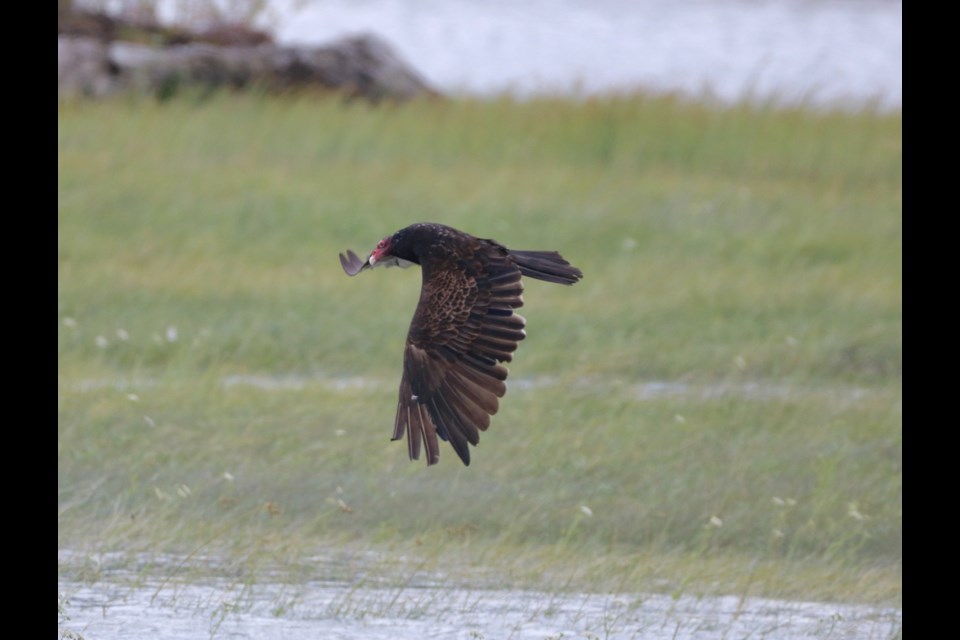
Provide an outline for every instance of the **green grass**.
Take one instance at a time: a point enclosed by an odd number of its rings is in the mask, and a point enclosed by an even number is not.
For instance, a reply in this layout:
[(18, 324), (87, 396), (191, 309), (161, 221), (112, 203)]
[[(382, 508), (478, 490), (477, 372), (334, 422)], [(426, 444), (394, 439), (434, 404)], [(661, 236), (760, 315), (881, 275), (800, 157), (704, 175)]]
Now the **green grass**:
[[(900, 604), (902, 593), (902, 116), (745, 107), (715, 108), (643, 96), (582, 102), (452, 101), (374, 108), (331, 100), (221, 96), (206, 101), (63, 103), (58, 112), (58, 548), (86, 552), (218, 554), (253, 570), (271, 564), (295, 567), (328, 547), (398, 554), (470, 581), (592, 590), (683, 590)], [(575, 288), (527, 283), (528, 336), (511, 367), (511, 389), (466, 470), (447, 446), (437, 468), (407, 461), (405, 444), (389, 442), (404, 336), (420, 287), (418, 270), (377, 271), (351, 280), (342, 273), (335, 254), (349, 247), (363, 254), (380, 238), (414, 221), (438, 221), (520, 248), (558, 249), (586, 274)], [(244, 384), (253, 377), (281, 382), (274, 386)], [(354, 378), (365, 384), (341, 388), (336, 382)]]

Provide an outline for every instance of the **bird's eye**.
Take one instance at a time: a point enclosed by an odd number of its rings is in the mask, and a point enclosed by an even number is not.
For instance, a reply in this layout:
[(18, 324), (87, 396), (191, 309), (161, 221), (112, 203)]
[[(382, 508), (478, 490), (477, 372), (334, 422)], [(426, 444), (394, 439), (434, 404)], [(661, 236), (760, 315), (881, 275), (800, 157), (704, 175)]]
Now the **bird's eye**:
[(383, 249), (386, 245), (386, 240), (382, 240), (378, 242), (377, 247), (379, 249)]

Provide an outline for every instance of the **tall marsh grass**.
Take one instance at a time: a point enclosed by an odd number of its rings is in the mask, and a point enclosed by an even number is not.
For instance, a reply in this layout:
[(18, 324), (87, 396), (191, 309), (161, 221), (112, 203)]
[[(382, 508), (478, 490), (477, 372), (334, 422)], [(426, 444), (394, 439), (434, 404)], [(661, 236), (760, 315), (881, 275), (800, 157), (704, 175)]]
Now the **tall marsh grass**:
[[(680, 589), (899, 603), (902, 586), (902, 117), (898, 114), (813, 112), (742, 106), (722, 109), (638, 96), (579, 102), (557, 100), (425, 102), (378, 108), (319, 99), (219, 96), (212, 99), (60, 104), (58, 115), (58, 547), (88, 552), (217, 553), (255, 566), (299, 563), (329, 546), (420, 558), (427, 568), (491, 577), (496, 584), (560, 584), (579, 589)], [(558, 249), (586, 274), (572, 289), (531, 281), (526, 288), (528, 335), (512, 364), (509, 391), (467, 469), (445, 448), (437, 468), (407, 462), (405, 445), (389, 442), (404, 335), (418, 295), (418, 271), (380, 271), (350, 280), (339, 270), (337, 251), (368, 251), (378, 239), (414, 221), (440, 221), (518, 248)]]

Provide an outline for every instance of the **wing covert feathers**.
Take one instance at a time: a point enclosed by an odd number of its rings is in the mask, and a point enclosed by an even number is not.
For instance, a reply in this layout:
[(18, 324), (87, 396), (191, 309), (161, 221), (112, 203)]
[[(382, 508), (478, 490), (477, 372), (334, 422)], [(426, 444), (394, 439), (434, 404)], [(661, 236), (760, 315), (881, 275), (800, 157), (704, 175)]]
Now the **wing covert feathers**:
[[(425, 441), (437, 437), (449, 441), (465, 465), (470, 463), (469, 444), (478, 445), (480, 431), (486, 430), (499, 407), (499, 399), (505, 394), (508, 371), (501, 363), (510, 362), (520, 340), (525, 339), (524, 319), (513, 310), (523, 305), (520, 269), (507, 257), (497, 251), (446, 263), (442, 272), (430, 265), (430, 278), (425, 275), (420, 300), (408, 335), (394, 437), (399, 437), (406, 430), (409, 437), (420, 438), (415, 432), (420, 427)], [(411, 459), (419, 456), (419, 447), (409, 444)], [(438, 460), (428, 455), (428, 465)]]

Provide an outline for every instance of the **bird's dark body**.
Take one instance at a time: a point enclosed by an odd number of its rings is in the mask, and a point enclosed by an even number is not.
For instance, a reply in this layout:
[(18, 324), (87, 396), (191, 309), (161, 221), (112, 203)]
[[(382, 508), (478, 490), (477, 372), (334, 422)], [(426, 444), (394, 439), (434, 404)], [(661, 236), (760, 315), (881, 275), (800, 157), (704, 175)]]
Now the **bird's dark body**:
[(349, 276), (378, 263), (395, 264), (418, 263), (422, 270), (421, 296), (407, 335), (393, 440), (407, 435), (410, 459), (418, 459), (422, 442), (427, 452), (427, 464), (435, 464), (440, 459), (437, 437), (449, 441), (465, 465), (470, 463), (469, 444), (477, 445), (480, 431), (486, 430), (506, 389), (507, 370), (501, 363), (510, 361), (519, 341), (525, 337), (523, 317), (513, 311), (523, 305), (521, 275), (556, 283), (574, 284), (583, 274), (554, 251), (513, 251), (492, 240), (480, 239), (439, 223), (416, 223), (381, 241), (364, 264), (351, 252), (340, 260)]

